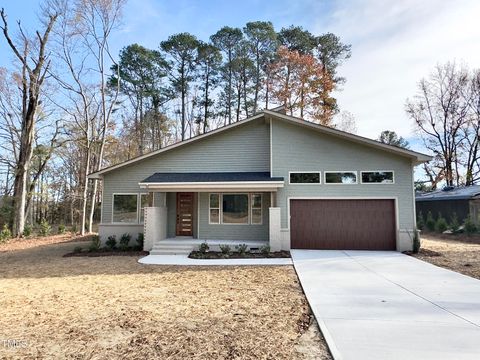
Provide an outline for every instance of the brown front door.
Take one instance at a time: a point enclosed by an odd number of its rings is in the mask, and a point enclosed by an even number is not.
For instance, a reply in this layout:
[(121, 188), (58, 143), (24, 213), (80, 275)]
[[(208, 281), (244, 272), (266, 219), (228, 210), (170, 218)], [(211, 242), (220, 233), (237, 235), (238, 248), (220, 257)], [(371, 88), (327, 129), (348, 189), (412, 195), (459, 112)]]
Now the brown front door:
[(177, 193), (176, 209), (177, 213), (176, 222), (176, 236), (193, 236), (193, 221), (194, 197), (192, 193), (181, 192), (183, 193)]
[(396, 234), (395, 205), (393, 200), (376, 199), (360, 200), (315, 200), (292, 200), (290, 205), (291, 247), (296, 249), (368, 250), (396, 250)]

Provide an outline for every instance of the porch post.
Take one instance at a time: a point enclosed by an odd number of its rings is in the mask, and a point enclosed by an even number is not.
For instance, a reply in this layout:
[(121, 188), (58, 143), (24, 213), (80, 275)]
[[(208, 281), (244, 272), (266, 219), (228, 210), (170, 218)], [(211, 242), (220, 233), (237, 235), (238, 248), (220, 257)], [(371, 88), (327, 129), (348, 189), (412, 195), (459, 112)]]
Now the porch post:
[(271, 251), (279, 251), (282, 249), (282, 245), (281, 240), (282, 240), (281, 233), (281, 222), (280, 207), (269, 207), (269, 245)]
[(144, 251), (150, 251), (153, 247), (155, 242), (157, 241), (166, 239), (167, 233), (167, 207), (163, 206), (158, 207), (145, 207), (144, 226)]

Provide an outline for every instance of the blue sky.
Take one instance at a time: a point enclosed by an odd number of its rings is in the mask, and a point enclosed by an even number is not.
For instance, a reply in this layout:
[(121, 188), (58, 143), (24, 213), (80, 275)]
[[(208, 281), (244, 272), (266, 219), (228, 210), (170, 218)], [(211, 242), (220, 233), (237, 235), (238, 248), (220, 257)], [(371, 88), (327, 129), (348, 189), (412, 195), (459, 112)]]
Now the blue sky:
[[(352, 57), (340, 69), (340, 74), (348, 79), (342, 91), (336, 94), (341, 109), (351, 112), (356, 118), (358, 134), (374, 138), (383, 130), (390, 129), (409, 139), (416, 149), (422, 148), (415, 139), (412, 122), (406, 117), (404, 110), (405, 99), (415, 94), (417, 82), (431, 71), (436, 64), (448, 61), (464, 62), (472, 68), (480, 68), (480, 28), (477, 23), (480, 12), (480, 0), (401, 0), (351, 0), (333, 1), (311, 0), (287, 0), (266, 1), (252, 0), (230, 1), (208, 0), (203, 1), (183, 0), (170, 1), (152, 0), (129, 0), (124, 13), (123, 24), (112, 39), (112, 47), (116, 53), (124, 46), (136, 42), (155, 49), (170, 34), (187, 31), (204, 40), (224, 25), (243, 27), (247, 21), (268, 20), (273, 22), (276, 29), (293, 24), (302, 26), (316, 34), (330, 31), (340, 35), (344, 42), (352, 44)], [(11, 22), (20, 18), (25, 27), (32, 29), (38, 24), (36, 17), (40, 2), (35, 0), (1, 0), (0, 5), (5, 8)], [(8, 66), (11, 59), (3, 39), (0, 43), (0, 66)]]

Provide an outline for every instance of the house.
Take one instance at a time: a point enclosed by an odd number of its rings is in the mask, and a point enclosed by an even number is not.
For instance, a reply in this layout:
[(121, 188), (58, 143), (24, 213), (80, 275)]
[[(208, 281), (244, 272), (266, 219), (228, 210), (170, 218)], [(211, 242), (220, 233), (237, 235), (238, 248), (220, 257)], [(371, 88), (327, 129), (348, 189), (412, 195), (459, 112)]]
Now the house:
[(436, 220), (440, 214), (450, 223), (454, 214), (457, 216), (457, 220), (461, 223), (469, 217), (478, 225), (480, 222), (480, 185), (474, 185), (466, 187), (447, 187), (433, 191), (418, 193), (416, 195), (416, 201), (417, 215), (421, 214), (425, 220), (429, 211)]
[(145, 233), (145, 249), (154, 253), (174, 253), (189, 250), (205, 240), (211, 245), (244, 243), (253, 248), (268, 244), (272, 250), (296, 248), (309, 249), (411, 250), (415, 219), (413, 166), (431, 160), (429, 156), (302, 120), (276, 111), (266, 110), (249, 118), (90, 174), (90, 178), (103, 180), (103, 194), (100, 230), (102, 242), (110, 235)]

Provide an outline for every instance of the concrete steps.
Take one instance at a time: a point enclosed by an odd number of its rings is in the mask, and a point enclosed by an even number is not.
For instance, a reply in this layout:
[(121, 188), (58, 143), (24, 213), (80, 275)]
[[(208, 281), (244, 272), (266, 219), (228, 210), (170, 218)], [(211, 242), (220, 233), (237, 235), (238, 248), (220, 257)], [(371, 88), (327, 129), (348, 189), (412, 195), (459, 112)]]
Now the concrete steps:
[(150, 252), (151, 255), (177, 255), (184, 254), (188, 255), (192, 251), (194, 247), (192, 244), (188, 244), (168, 243), (164, 243), (156, 242)]

